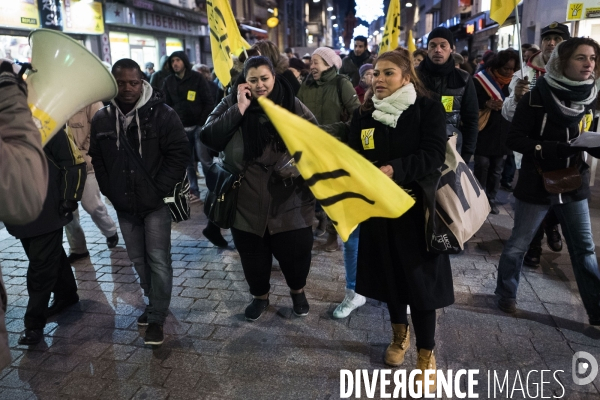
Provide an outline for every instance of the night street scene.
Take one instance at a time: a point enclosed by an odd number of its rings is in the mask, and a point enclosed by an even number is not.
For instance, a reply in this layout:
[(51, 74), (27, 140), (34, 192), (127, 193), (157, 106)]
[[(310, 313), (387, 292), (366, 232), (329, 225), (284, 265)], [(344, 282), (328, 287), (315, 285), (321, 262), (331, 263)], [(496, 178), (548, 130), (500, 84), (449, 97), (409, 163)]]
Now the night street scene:
[(0, 399), (88, 399), (309, 400), (356, 399), (600, 399), (600, 270), (596, 251), (600, 230), (600, 5), (591, 0), (0, 0)]

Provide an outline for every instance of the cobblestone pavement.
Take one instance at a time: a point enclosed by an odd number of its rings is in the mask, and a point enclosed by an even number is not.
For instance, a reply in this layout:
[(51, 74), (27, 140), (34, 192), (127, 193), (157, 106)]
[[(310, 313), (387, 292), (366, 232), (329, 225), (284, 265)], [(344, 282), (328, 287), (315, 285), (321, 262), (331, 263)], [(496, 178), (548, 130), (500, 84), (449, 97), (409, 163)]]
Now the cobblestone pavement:
[[(45, 341), (31, 349), (17, 344), (27, 301), (26, 278), (27, 260), (20, 243), (0, 228), (0, 260), (8, 294), (7, 326), (13, 358), (13, 365), (0, 372), (0, 398), (5, 399), (131, 399), (340, 399), (340, 369), (385, 369), (381, 359), (392, 334), (386, 306), (371, 300), (345, 320), (332, 319), (332, 311), (343, 298), (345, 283), (341, 251), (330, 253), (321, 250), (325, 239), (315, 240), (312, 267), (306, 289), (312, 311), (305, 319), (292, 315), (290, 293), (275, 261), (272, 274), (271, 306), (259, 322), (247, 323), (242, 314), (250, 298), (236, 250), (215, 248), (200, 234), (206, 222), (199, 205), (194, 205), (192, 220), (172, 226), (174, 283), (170, 313), (165, 326), (166, 340), (161, 348), (145, 347), (135, 319), (144, 309), (144, 298), (122, 242), (112, 252), (86, 212), (81, 214), (91, 257), (73, 265), (79, 288), (80, 303), (47, 323)], [(462, 254), (452, 258), (456, 304), (438, 312), (437, 363), (439, 369), (479, 369), (479, 384), (474, 388), (481, 398), (507, 398), (507, 387), (517, 387), (511, 398), (538, 398), (555, 396), (570, 399), (599, 399), (600, 377), (587, 386), (575, 386), (571, 377), (571, 358), (576, 351), (586, 351), (600, 361), (600, 330), (588, 326), (566, 250), (553, 254), (545, 245), (542, 268), (524, 270), (519, 291), (518, 313), (511, 317), (495, 309), (493, 292), (499, 255), (512, 227), (512, 196), (503, 191), (501, 214), (492, 216)], [(503, 393), (488, 394), (487, 371), (496, 371), (502, 379), (509, 370), (509, 382)], [(591, 202), (595, 237), (600, 237), (600, 202)], [(402, 369), (412, 370), (416, 364), (414, 337)], [(546, 372), (543, 394), (536, 391), (542, 381), (539, 370), (564, 370), (557, 374), (560, 384)], [(516, 377), (519, 372), (525, 389), (528, 371), (536, 370), (529, 375), (529, 392), (520, 390)], [(600, 199), (600, 190), (595, 188), (593, 198)]]

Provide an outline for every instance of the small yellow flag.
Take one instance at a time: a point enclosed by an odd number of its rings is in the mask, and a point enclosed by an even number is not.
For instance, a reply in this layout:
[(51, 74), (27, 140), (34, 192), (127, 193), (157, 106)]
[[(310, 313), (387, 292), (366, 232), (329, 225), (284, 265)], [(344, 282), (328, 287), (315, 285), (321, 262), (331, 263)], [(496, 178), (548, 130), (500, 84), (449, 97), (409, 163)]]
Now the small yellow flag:
[(276, 105), (264, 96), (257, 100), (283, 139), (288, 150), (294, 157), (297, 168), (315, 196), (333, 222), (336, 229), (343, 241), (347, 241), (349, 236), (358, 224), (372, 217), (397, 218), (413, 206), (414, 200), (388, 177), (377, 168), (355, 151), (308, 121)]
[(517, 6), (519, 0), (492, 0), (490, 11), (490, 18), (497, 22), (501, 26), (505, 22), (508, 17)]
[(388, 8), (388, 12), (386, 17), (385, 28), (381, 43), (380, 42), (379, 54), (396, 49), (398, 46), (398, 42), (400, 30), (400, 0), (391, 0)]
[(207, 13), (209, 22), (211, 47), (214, 69), (217, 76), (221, 83), (225, 86), (229, 84), (231, 79), (230, 72), (233, 65), (233, 60), (230, 54), (239, 55), (244, 49), (248, 49), (251, 47), (241, 35), (238, 28), (230, 6), (228, 1), (224, 0), (207, 0)]
[(407, 48), (411, 54), (417, 49), (415, 44), (412, 32), (412, 30), (409, 30), (408, 34), (407, 43)]

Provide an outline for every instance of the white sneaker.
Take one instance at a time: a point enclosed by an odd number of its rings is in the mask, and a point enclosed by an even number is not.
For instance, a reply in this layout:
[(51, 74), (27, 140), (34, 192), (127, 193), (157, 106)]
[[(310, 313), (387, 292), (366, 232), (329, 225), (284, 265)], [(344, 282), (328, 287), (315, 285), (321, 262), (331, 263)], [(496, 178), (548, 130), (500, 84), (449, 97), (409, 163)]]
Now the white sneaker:
[(362, 306), (366, 303), (366, 298), (363, 296), (350, 289), (346, 289), (346, 295), (343, 301), (336, 308), (333, 313), (333, 317), (337, 319), (345, 318), (355, 309)]
[(411, 310), (409, 305), (407, 305), (407, 315), (410, 315), (411, 314)]

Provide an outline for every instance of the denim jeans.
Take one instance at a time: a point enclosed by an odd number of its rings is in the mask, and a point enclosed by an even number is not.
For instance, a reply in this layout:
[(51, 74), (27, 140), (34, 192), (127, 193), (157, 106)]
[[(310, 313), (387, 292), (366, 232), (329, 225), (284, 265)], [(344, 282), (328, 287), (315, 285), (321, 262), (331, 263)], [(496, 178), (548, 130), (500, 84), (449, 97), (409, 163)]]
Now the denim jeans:
[[(81, 201), (81, 205), (86, 212), (90, 215), (93, 221), (105, 237), (113, 237), (117, 232), (117, 228), (115, 223), (108, 213), (106, 207), (101, 198), (99, 187), (94, 172), (87, 175)], [(66, 235), (70, 248), (70, 252), (80, 254), (88, 251), (84, 232), (80, 224), (79, 210), (73, 211), (73, 220), (65, 226)]]
[(196, 137), (200, 133), (201, 126), (196, 126), (191, 129), (193, 127), (186, 127), (186, 132), (190, 146), (191, 152), (191, 158), (188, 164), (187, 168), (187, 172), (188, 178), (190, 185), (190, 193), (199, 196), (199, 189), (197, 176), (198, 166), (195, 149)]
[(118, 212), (117, 214), (128, 255), (139, 275), (142, 289), (149, 300), (149, 306), (145, 309), (148, 313), (148, 323), (154, 323), (163, 324), (167, 316), (171, 298), (173, 274), (171, 255), (171, 216), (167, 206), (164, 207), (147, 215), (143, 218), (137, 218), (129, 214)]
[[(561, 224), (563, 234), (566, 242), (581, 298), (588, 314), (592, 318), (600, 318), (600, 273), (595, 253), (595, 247), (592, 235), (588, 204), (587, 200), (552, 206)], [(516, 298), (523, 259), (531, 241), (551, 206), (527, 203), (517, 199), (515, 205), (515, 222), (510, 239), (506, 244), (499, 261), (497, 285), (495, 293), (506, 298)]]
[(360, 224), (351, 234), (346, 242), (343, 243), (343, 249), (344, 261), (346, 277), (346, 288), (351, 290), (355, 290), (356, 283), (357, 267), (357, 261), (359, 240)]

